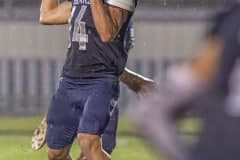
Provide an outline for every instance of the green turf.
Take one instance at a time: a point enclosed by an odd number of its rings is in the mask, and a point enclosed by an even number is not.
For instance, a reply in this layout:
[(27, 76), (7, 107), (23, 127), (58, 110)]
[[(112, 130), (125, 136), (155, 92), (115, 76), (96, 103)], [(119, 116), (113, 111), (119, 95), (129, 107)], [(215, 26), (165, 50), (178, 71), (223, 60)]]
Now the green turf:
[[(0, 148), (1, 152), (0, 156), (0, 160), (17, 160), (15, 159), (24, 160), (42, 160), (46, 159), (46, 148), (44, 148), (40, 151), (36, 152), (33, 152), (30, 148), (30, 137), (28, 136), (0, 136)], [(118, 145), (116, 149), (113, 154), (113, 159), (120, 160), (132, 159), (147, 160), (156, 160), (156, 158), (150, 151), (140, 140), (136, 138), (124, 137), (119, 137), (118, 140)], [(74, 157), (76, 157), (79, 152), (78, 144), (74, 144), (72, 151), (73, 158)]]
[[(41, 117), (10, 117), (12, 118), (6, 117), (2, 117), (0, 120), (0, 131), (3, 134), (0, 134), (0, 149), (1, 153), (0, 156), (0, 160), (46, 160), (46, 148), (44, 148), (40, 151), (36, 152), (32, 151), (30, 147), (31, 143), (31, 134), (33, 130), (41, 120)], [(140, 139), (135, 136), (131, 136), (132, 134), (129, 136), (125, 135), (121, 136), (122, 135), (118, 136), (118, 144), (112, 156), (112, 159), (119, 160), (133, 159), (136, 160), (154, 160), (158, 159), (154, 155), (146, 145), (145, 146), (141, 139)], [(125, 119), (121, 119), (119, 126), (119, 132), (124, 132), (133, 133), (135, 132)], [(79, 152), (79, 146), (75, 143), (73, 146), (71, 153), (75, 159)], [(16, 133), (20, 131), (20, 134)]]
[[(44, 148), (40, 151), (36, 152), (32, 151), (30, 147), (31, 145), (31, 134), (33, 130), (38, 124), (41, 120), (42, 117), (10, 117), (12, 118), (6, 117), (0, 117), (0, 149), (1, 153), (0, 156), (0, 160), (43, 160), (47, 159), (46, 156), (46, 148)], [(119, 129), (118, 143), (116, 148), (112, 156), (112, 159), (117, 160), (157, 160), (156, 155), (153, 154), (149, 148), (145, 145), (141, 139), (136, 136), (133, 136), (137, 133), (125, 118), (120, 118)], [(190, 120), (192, 121), (182, 121), (180, 125), (184, 130), (193, 131), (200, 126), (198, 126), (198, 121)], [(79, 148), (77, 144), (74, 144), (71, 153), (75, 159), (79, 152)], [(123, 134), (127, 132), (129, 134)]]

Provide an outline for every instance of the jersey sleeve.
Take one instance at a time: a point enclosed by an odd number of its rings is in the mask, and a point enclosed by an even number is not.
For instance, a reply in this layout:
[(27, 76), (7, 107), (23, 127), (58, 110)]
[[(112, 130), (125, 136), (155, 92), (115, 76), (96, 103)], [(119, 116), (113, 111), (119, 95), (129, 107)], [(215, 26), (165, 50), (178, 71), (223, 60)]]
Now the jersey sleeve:
[(126, 10), (132, 12), (135, 10), (136, 4), (135, 0), (105, 0), (105, 4), (106, 2), (107, 4), (115, 6)]

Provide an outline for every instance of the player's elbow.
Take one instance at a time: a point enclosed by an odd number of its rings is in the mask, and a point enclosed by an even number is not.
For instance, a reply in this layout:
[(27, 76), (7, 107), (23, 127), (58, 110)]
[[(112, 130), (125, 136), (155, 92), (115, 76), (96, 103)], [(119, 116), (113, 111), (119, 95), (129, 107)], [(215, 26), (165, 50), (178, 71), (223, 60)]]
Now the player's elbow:
[(41, 24), (46, 25), (47, 21), (45, 16), (44, 13), (40, 13), (39, 22)]
[(98, 32), (99, 36), (103, 43), (106, 43), (112, 41), (116, 36), (118, 31), (118, 27), (114, 25), (104, 25), (101, 27), (96, 27)]
[(113, 38), (114, 37), (112, 33), (107, 31), (100, 34), (101, 41), (105, 43), (110, 42)]
[(49, 21), (47, 13), (43, 12), (40, 13), (39, 23), (43, 25), (47, 25), (51, 24)]
[(102, 29), (99, 33), (100, 37), (102, 41), (102, 42), (106, 43), (111, 41), (115, 38), (116, 34), (115, 30), (117, 29), (113, 28), (104, 28), (106, 29)]
[(47, 23), (44, 19), (40, 17), (39, 22), (39, 23), (43, 25), (47, 25)]

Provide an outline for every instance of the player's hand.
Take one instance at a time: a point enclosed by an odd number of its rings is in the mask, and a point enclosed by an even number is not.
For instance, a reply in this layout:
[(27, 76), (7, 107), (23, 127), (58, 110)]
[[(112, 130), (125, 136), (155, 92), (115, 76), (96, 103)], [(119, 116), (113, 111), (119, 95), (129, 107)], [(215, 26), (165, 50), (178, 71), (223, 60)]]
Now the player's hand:
[(145, 82), (141, 85), (139, 93), (141, 95), (145, 95), (145, 94), (153, 92), (157, 90), (158, 89), (157, 84), (153, 81), (143, 81)]

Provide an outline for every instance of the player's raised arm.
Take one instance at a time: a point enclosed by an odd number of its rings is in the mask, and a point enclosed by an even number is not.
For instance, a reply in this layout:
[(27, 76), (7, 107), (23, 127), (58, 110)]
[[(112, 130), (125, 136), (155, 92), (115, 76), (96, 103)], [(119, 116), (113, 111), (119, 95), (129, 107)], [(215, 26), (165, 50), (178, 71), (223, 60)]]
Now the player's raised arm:
[(126, 68), (125, 68), (122, 74), (121, 73), (120, 79), (123, 83), (127, 85), (129, 89), (130, 89), (137, 93), (145, 93), (150, 91), (156, 88), (156, 85), (154, 81), (141, 75), (134, 72)]
[[(135, 5), (135, 0), (122, 0), (118, 1), (114, 0), (105, 0), (105, 3), (101, 0), (90, 0), (91, 5), (91, 9), (95, 26), (100, 37), (103, 42), (107, 42), (115, 38), (122, 25), (126, 19), (128, 13), (134, 11)], [(105, 5), (106, 2), (107, 5)]]
[(59, 4), (57, 0), (42, 0), (40, 11), (40, 23), (46, 25), (54, 25), (67, 24), (71, 13), (72, 3), (71, 1), (64, 1), (64, 2)]

